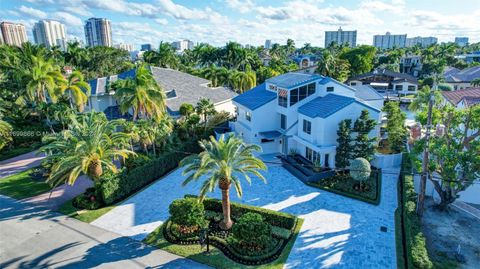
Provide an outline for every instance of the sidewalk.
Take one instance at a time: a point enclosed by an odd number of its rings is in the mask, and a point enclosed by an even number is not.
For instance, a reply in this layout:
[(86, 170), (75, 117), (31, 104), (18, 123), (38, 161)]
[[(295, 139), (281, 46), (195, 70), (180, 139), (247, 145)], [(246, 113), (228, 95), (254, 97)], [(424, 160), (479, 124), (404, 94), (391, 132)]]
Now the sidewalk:
[(38, 166), (45, 157), (43, 154), (37, 156), (35, 152), (31, 152), (9, 159), (0, 162), (0, 179), (6, 177), (10, 175), (15, 174), (34, 167)]
[(0, 195), (0, 245), (2, 249), (0, 256), (0, 268), (127, 268), (209, 268), (209, 267), (149, 246), (142, 243), (56, 213), (16, 201), (10, 198)]

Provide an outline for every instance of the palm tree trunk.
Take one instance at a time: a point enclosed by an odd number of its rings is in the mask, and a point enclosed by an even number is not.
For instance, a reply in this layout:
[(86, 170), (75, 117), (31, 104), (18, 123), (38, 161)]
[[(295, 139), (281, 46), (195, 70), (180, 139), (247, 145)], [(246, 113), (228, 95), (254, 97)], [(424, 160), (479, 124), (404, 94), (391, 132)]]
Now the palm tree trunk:
[(223, 218), (222, 222), (219, 223), (220, 228), (224, 230), (228, 230), (232, 227), (233, 223), (231, 219), (230, 203), (229, 194), (229, 189), (230, 185), (229, 183), (225, 189), (223, 186), (221, 187), (222, 197), (222, 204)]

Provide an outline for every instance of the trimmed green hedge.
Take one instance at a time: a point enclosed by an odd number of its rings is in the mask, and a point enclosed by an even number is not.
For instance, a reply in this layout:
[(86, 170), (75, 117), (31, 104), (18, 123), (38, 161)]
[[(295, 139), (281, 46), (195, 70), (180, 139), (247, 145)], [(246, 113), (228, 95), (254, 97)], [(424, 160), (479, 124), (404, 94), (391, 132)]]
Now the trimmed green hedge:
[(407, 262), (407, 267), (410, 268), (429, 269), (434, 267), (430, 260), (426, 246), (426, 241), (421, 229), (421, 223), (416, 211), (416, 207), (417, 195), (414, 189), (413, 175), (406, 175), (405, 172), (409, 167), (409, 159), (405, 154), (402, 166), (401, 181), (403, 184), (403, 192), (402, 194), (404, 203), (402, 212), (404, 220), (404, 227), (406, 244)]
[(158, 179), (178, 167), (179, 162), (190, 153), (197, 153), (201, 150), (197, 140), (193, 140), (184, 143), (177, 151), (171, 152), (165, 152), (154, 159), (148, 160), (142, 165), (140, 165), (130, 170), (123, 169), (117, 174), (110, 173), (103, 176), (101, 186), (101, 191), (105, 205), (110, 205), (124, 199), (154, 181)]
[[(237, 219), (241, 216), (249, 212), (258, 213), (264, 217), (267, 222), (274, 226), (277, 226), (286, 229), (290, 230), (294, 228), (296, 220), (296, 217), (292, 215), (286, 213), (274, 211), (253, 206), (231, 202), (231, 214), (233, 219)], [(222, 205), (221, 200), (210, 198), (205, 198), (204, 201), (205, 210), (217, 212), (222, 212)], [(184, 197), (198, 197), (193, 195), (187, 195)]]

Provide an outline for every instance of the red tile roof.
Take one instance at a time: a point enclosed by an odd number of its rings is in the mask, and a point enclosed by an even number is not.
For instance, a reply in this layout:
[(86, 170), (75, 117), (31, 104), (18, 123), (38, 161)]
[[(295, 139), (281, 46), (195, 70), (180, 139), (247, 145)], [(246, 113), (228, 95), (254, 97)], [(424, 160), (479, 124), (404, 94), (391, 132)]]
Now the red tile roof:
[(445, 99), (446, 99), (451, 103), (456, 106), (462, 99), (466, 97), (473, 98), (480, 98), (480, 87), (476, 88), (471, 88), (459, 90), (451, 91), (443, 91), (441, 92)]

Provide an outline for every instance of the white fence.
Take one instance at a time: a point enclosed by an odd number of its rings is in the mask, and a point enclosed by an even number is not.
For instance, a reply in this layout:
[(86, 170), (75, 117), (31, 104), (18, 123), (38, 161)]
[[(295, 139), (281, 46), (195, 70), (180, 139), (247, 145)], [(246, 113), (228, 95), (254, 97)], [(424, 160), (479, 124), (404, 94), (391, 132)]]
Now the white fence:
[(399, 168), (401, 167), (402, 159), (402, 153), (394, 154), (383, 154), (375, 153), (374, 158), (371, 163), (374, 166), (378, 168)]

